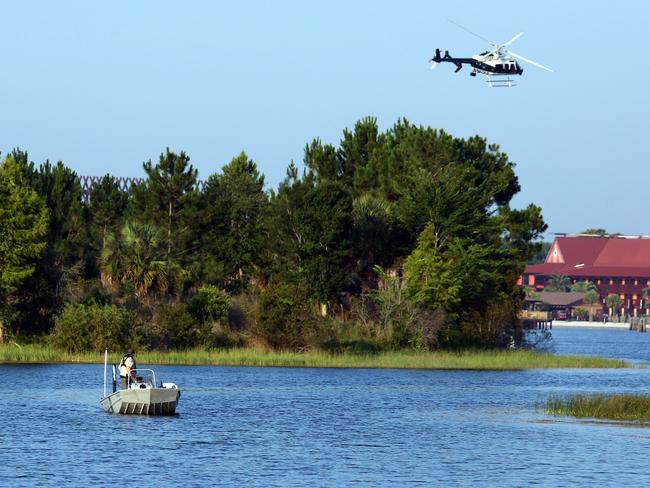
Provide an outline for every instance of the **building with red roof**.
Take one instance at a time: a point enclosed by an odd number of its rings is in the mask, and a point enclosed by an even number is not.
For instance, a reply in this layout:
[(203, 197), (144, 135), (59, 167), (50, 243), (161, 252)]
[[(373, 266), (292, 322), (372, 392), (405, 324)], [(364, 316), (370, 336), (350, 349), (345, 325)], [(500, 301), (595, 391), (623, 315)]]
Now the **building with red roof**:
[(650, 236), (609, 236), (575, 235), (557, 235), (547, 255), (544, 263), (526, 266), (520, 283), (542, 291), (552, 275), (567, 275), (573, 283), (587, 280), (594, 283), (598, 290), (601, 302), (605, 303), (606, 296), (617, 293), (623, 301), (623, 309), (619, 313), (633, 315), (641, 314), (648, 305), (643, 303), (643, 289), (650, 286)]

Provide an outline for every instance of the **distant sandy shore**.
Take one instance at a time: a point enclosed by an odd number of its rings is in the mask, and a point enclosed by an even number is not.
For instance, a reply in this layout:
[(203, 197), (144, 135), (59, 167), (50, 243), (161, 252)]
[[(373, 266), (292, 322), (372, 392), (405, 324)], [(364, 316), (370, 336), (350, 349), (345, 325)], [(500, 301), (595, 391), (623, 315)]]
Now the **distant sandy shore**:
[(629, 323), (614, 323), (610, 322), (604, 323), (601, 321), (595, 321), (591, 322), (587, 321), (573, 321), (553, 320), (552, 324), (553, 328), (560, 327), (584, 327), (596, 329), (609, 329), (613, 328), (620, 329), (629, 329)]

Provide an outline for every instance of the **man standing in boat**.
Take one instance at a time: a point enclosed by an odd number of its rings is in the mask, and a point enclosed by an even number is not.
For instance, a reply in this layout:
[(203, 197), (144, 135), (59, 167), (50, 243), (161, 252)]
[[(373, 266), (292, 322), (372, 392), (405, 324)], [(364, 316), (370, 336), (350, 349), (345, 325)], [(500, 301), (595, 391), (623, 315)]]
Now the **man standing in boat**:
[(135, 375), (134, 371), (136, 368), (136, 362), (133, 356), (135, 352), (130, 348), (123, 357), (121, 361), (119, 366), (119, 370), (121, 382), (121, 389), (128, 389), (128, 377), (131, 376), (131, 381), (134, 381), (134, 377)]

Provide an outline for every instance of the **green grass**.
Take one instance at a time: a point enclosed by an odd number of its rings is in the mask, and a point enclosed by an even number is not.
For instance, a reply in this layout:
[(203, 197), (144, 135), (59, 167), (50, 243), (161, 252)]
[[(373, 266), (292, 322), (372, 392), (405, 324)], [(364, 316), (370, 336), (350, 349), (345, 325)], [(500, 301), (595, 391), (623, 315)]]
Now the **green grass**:
[(554, 395), (549, 398), (544, 411), (548, 414), (558, 416), (571, 416), (579, 418), (590, 418), (629, 421), (650, 421), (650, 397), (641, 395), (623, 394), (606, 395), (600, 394), (580, 394), (567, 396)]
[[(195, 349), (179, 351), (136, 351), (136, 358), (139, 364), (211, 365), (234, 366), (316, 367), (335, 368), (399, 368), (455, 370), (461, 369), (478, 370), (514, 370), (540, 368), (624, 368), (633, 366), (623, 361), (584, 356), (562, 356), (522, 350), (512, 351), (419, 352), (409, 351), (387, 352), (373, 354), (335, 354), (324, 352), (286, 352), (247, 348), (238, 349), (216, 350)], [(47, 346), (32, 344), (21, 346), (10, 344), (0, 344), (0, 363), (103, 363), (103, 354), (99, 352), (69, 353)], [(121, 353), (110, 353), (109, 362), (116, 363), (121, 359)]]

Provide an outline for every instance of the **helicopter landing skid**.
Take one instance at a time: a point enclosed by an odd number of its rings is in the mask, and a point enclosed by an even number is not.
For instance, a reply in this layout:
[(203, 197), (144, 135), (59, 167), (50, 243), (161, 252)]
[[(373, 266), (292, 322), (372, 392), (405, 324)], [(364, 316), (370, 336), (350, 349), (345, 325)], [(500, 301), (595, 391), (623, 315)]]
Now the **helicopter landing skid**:
[(489, 88), (496, 87), (503, 87), (510, 88), (508, 87), (518, 86), (513, 82), (516, 80), (514, 80), (509, 77), (508, 77), (504, 79), (491, 79), (491, 77), (490, 76), (486, 76), (486, 81), (488, 84)]

